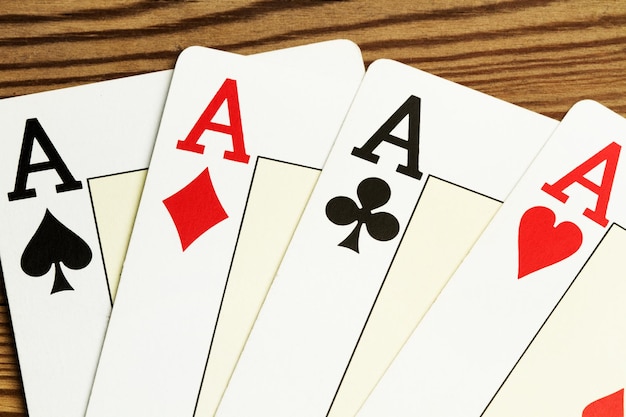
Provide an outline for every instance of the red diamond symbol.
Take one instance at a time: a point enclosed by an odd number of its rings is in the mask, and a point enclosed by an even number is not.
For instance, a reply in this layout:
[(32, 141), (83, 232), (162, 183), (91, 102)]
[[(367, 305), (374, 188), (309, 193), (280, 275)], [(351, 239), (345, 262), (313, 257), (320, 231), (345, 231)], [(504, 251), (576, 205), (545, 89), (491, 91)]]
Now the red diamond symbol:
[(209, 172), (207, 168), (199, 175), (187, 185), (179, 191), (163, 201), (175, 225), (179, 236), (183, 251), (185, 251), (193, 242), (207, 231), (228, 217), (215, 191)]

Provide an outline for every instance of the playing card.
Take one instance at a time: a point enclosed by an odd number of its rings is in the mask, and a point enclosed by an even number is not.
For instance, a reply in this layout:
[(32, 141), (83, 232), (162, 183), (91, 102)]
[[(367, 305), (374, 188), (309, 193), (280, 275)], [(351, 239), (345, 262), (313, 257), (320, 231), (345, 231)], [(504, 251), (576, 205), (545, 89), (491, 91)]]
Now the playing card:
[[(251, 183), (257, 172), (266, 172), (265, 160), (289, 166), (287, 170), (269, 169), (270, 175), (283, 175), (291, 168), (321, 168), (363, 75), (363, 63), (358, 48), (349, 41), (334, 41), (290, 50), (291, 62), (277, 55), (254, 61), (199, 47), (185, 49), (177, 62), (122, 274), (122, 278), (103, 349), (87, 412), (89, 417), (117, 415), (185, 416), (193, 414), (224, 288), (231, 264), (244, 213), (249, 203)], [(267, 243), (263, 240), (256, 240), (259, 247)]]
[[(570, 110), (436, 300), (358, 414), (362, 416), (394, 415), (479, 416), (483, 411), (536, 334), (607, 233), (611, 224), (623, 224), (625, 201), (624, 189), (626, 178), (620, 153), (626, 132), (626, 120), (595, 102), (583, 100)], [(607, 377), (602, 381), (589, 381), (584, 396), (576, 398), (574, 409), (580, 412), (583, 405), (622, 389), (623, 382)], [(616, 375), (623, 379), (623, 372), (615, 368)]]
[[(112, 239), (108, 248), (101, 246), (100, 234), (105, 228), (95, 220), (92, 202), (104, 196), (89, 186), (97, 178), (126, 178), (129, 171), (147, 168), (172, 71), (154, 73), (31, 95), (0, 100), (1, 180), (4, 197), (0, 200), (1, 220), (0, 256), (29, 416), (83, 416), (111, 307), (109, 287), (115, 288), (116, 276), (108, 270), (109, 264), (117, 262), (112, 252), (125, 243)], [(104, 198), (112, 199), (114, 204), (125, 204), (122, 196), (114, 194)]]
[[(441, 224), (450, 207), (459, 205), (476, 214), (486, 208), (488, 216), (509, 192), (556, 125), (555, 121), (396, 62), (381, 59), (370, 66), (295, 233), (217, 412), (217, 416), (319, 416), (327, 413), (370, 311), (385, 277), (395, 269), (401, 280), (413, 280), (423, 286), (426, 295), (412, 293), (422, 312), (426, 310), (448, 277), (442, 264), (437, 271), (429, 271), (427, 255), (407, 248), (436, 246), (445, 251), (445, 242), (457, 238), (456, 234), (440, 235), (440, 229), (431, 229), (426, 237), (409, 231), (413, 224)], [(409, 322), (393, 336), (391, 351), (409, 334), (414, 325)], [(477, 233), (478, 227), (469, 227), (459, 233)], [(462, 236), (467, 245), (473, 239)], [(370, 377), (372, 386), (379, 376)], [(486, 222), (477, 215), (477, 222)]]
[[(540, 416), (544, 415), (599, 416), (624, 417), (623, 391), (626, 384), (626, 364), (622, 357), (626, 348), (626, 304), (624, 300), (626, 293), (626, 280), (622, 277), (626, 268), (623, 252), (626, 247), (626, 230), (616, 225), (612, 225), (602, 240), (533, 341), (490, 403), (483, 416)], [(590, 413), (593, 407), (597, 414), (585, 414), (583, 409)], [(609, 412), (614, 407), (615, 413)]]

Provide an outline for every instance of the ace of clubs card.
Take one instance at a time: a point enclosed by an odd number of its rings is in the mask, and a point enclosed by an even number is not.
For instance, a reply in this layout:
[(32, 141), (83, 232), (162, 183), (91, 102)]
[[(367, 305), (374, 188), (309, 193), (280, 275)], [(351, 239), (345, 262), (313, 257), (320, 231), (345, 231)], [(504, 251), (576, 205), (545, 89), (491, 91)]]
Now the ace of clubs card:
[(102, 352), (87, 412), (88, 417), (115, 415), (188, 416), (193, 415), (219, 309), (253, 178), (261, 161), (269, 159), (294, 166), (321, 169), (363, 75), (363, 64), (359, 49), (349, 41), (335, 41), (293, 49), (307, 65), (280, 60), (253, 61), (198, 47), (187, 48), (177, 62), (123, 270), (121, 283)]
[[(594, 291), (612, 287), (619, 292), (615, 271), (622, 263), (615, 254), (607, 267), (599, 269), (592, 253), (606, 257), (602, 242), (610, 249), (617, 238), (623, 225), (626, 205), (626, 172), (620, 154), (626, 137), (626, 120), (595, 102), (583, 101), (575, 105), (568, 113), (439, 296), (361, 410), (358, 416), (378, 416), (383, 412), (398, 416), (420, 415), (445, 416), (480, 416), (520, 358), (520, 375), (530, 366), (550, 338), (550, 329), (563, 321), (557, 303), (563, 298), (564, 313), (572, 310), (571, 303), (581, 299), (578, 287), (588, 285), (590, 300)], [(623, 354), (611, 348), (593, 350), (578, 344), (561, 352), (570, 359), (581, 358), (581, 352), (601, 352), (606, 356), (595, 371), (569, 372), (567, 384), (572, 388), (557, 414), (590, 416), (623, 414), (624, 368), (615, 356)], [(594, 269), (609, 272), (607, 277), (598, 277), (598, 283), (589, 283), (585, 275)], [(548, 386), (556, 404), (563, 399), (562, 386)], [(575, 369), (594, 364), (593, 357), (586, 357), (579, 363), (569, 363)], [(606, 342), (624, 346), (623, 338), (608, 337)], [(536, 384), (559, 376), (538, 374)], [(572, 337), (562, 325), (558, 337)], [(502, 405), (497, 396), (493, 403), (494, 412)], [(515, 370), (511, 375), (511, 384), (516, 384), (517, 374)], [(567, 318), (572, 326), (579, 315)], [(505, 383), (502, 393), (504, 399), (508, 391)], [(528, 347), (528, 359), (522, 356)], [(532, 395), (522, 402), (532, 402)], [(563, 296), (571, 286), (572, 293)], [(593, 309), (580, 312), (592, 314)], [(546, 319), (552, 312), (554, 320)], [(610, 327), (610, 332), (621, 331)]]
[[(462, 190), (473, 194), (480, 207), (492, 207), (495, 200), (502, 201), (556, 126), (556, 121), (396, 62), (381, 59), (370, 66), (287, 251), (217, 412), (218, 417), (259, 416), (319, 416), (327, 413), (381, 286), (392, 264), (402, 252), (411, 259), (400, 273), (404, 280), (413, 280), (429, 287), (429, 294), (421, 302), (421, 310), (425, 311), (450, 275), (425, 271), (417, 276), (412, 273), (419, 263), (425, 264), (419, 253), (398, 249), (419, 235), (404, 240), (408, 224), (449, 212), (446, 207), (466, 201), (441, 199), (441, 204), (428, 211), (419, 208), (433, 203), (424, 197), (431, 185), (449, 190)], [(389, 356), (410, 333), (415, 323), (408, 322), (399, 329), (385, 355)], [(456, 237), (440, 236), (433, 230), (429, 236), (431, 246)], [(371, 388), (380, 375), (375, 373), (367, 376)], [(355, 398), (356, 411), (364, 397)]]

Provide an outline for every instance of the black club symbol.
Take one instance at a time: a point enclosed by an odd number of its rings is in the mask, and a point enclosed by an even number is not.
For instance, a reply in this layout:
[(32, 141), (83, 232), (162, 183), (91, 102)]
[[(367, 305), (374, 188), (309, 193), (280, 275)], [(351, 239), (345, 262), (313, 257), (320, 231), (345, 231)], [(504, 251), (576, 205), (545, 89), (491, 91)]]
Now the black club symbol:
[(339, 245), (353, 250), (359, 254), (358, 244), (361, 227), (364, 223), (368, 232), (371, 237), (379, 241), (387, 241), (396, 237), (399, 231), (399, 224), (397, 220), (392, 214), (385, 212), (372, 213), (373, 210), (382, 206), (388, 202), (391, 195), (390, 188), (384, 180), (377, 178), (366, 178), (357, 186), (357, 196), (363, 208), (359, 208), (351, 198), (344, 196), (339, 196), (331, 199), (326, 206), (326, 215), (331, 222), (338, 225), (348, 225), (356, 221), (357, 223), (353, 230)]

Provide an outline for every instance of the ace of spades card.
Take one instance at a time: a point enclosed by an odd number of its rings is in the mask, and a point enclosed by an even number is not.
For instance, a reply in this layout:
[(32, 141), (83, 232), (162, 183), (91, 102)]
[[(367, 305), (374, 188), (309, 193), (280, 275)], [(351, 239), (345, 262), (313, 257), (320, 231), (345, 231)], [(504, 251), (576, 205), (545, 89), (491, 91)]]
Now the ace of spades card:
[[(111, 294), (116, 284), (116, 277), (106, 267), (119, 261), (103, 247), (100, 235), (102, 228), (94, 216), (94, 200), (105, 195), (92, 189), (92, 185), (116, 177), (124, 178), (147, 168), (172, 70), (1, 100), (0, 113), (1, 182), (3, 193), (0, 203), (1, 217), (0, 256), (28, 412), (30, 416), (83, 416), (111, 308)], [(119, 206), (128, 205), (115, 194), (106, 198)], [(108, 239), (112, 247), (126, 248), (123, 240)]]
[[(321, 169), (363, 75), (363, 62), (357, 46), (347, 41), (334, 41), (293, 49), (302, 59), (297, 65), (287, 60), (250, 61), (198, 47), (187, 48), (177, 62), (123, 270), (121, 283), (107, 332), (87, 411), (89, 417), (117, 415), (193, 416), (222, 296), (232, 261), (253, 178), (269, 160), (294, 167)], [(268, 240), (258, 240), (258, 245), (265, 245)]]
[[(0, 257), (29, 416), (83, 416), (111, 308), (111, 300), (117, 278), (104, 267), (120, 262), (102, 249), (100, 235), (102, 225), (95, 221), (93, 200), (103, 195), (93, 191), (92, 186), (113, 176), (124, 177), (147, 168), (172, 71), (154, 73), (7, 99), (0, 101), (1, 171), (2, 184)], [(110, 246), (125, 249), (124, 236), (109, 239)], [(115, 205), (132, 207), (132, 203), (113, 195)]]
[[(494, 416), (510, 392), (505, 381), (509, 373), (514, 387), (542, 354), (549, 354), (554, 345), (583, 336), (574, 334), (567, 327), (585, 324), (579, 318), (586, 316), (593, 321), (594, 309), (603, 309), (604, 300), (593, 292), (610, 291), (623, 292), (618, 281), (622, 281), (620, 235), (624, 222), (626, 175), (624, 168), (622, 148), (626, 140), (626, 120), (595, 102), (583, 100), (570, 110), (443, 290), (359, 412), (359, 416), (395, 415), (480, 416), (493, 398)], [(546, 388), (543, 400), (531, 391), (523, 400), (531, 415), (550, 415), (549, 410), (559, 410), (557, 414), (590, 416), (605, 415), (623, 415), (624, 368), (621, 362), (623, 338), (610, 333), (621, 332), (620, 317), (607, 321), (617, 325), (603, 330), (603, 323), (597, 321), (582, 328), (604, 336), (582, 345), (567, 346), (561, 350), (563, 357), (546, 367), (533, 383)], [(565, 313), (579, 310), (572, 318), (561, 316), (561, 302)], [(552, 375), (549, 369), (560, 369), (568, 374)], [(595, 270), (606, 277), (586, 277)], [(609, 263), (601, 268), (595, 255)], [(562, 365), (565, 358), (572, 360), (566, 370)], [(581, 298), (579, 285), (588, 289)], [(606, 348), (590, 346), (606, 342)], [(502, 385), (502, 401), (496, 394)], [(613, 251), (611, 259), (607, 259), (606, 250)], [(572, 389), (563, 392), (563, 383)], [(550, 394), (552, 405), (544, 400)], [(606, 303), (616, 303), (608, 297)]]
[[(408, 232), (409, 224), (434, 221), (450, 212), (450, 206), (472, 204), (467, 211), (493, 213), (493, 207), (503, 200), (556, 126), (556, 121), (393, 61), (379, 60), (370, 66), (270, 289), (217, 412), (219, 417), (258, 416), (318, 416), (327, 414), (382, 284), (395, 263), (404, 257), (399, 280), (416, 282), (412, 292), (420, 311), (425, 311), (450, 276), (445, 272), (429, 270), (427, 255), (407, 249), (417, 239), (446, 251), (445, 241), (461, 238), (467, 243), (466, 252), (478, 237), (480, 226), (462, 233), (454, 230), (447, 235), (435, 229), (425, 236)], [(393, 320), (386, 323), (397, 332), (384, 340), (390, 343), (382, 358), (366, 363), (374, 371), (367, 376), (371, 389), (380, 375), (378, 361), (390, 361), (417, 322), (419, 316), (399, 327)], [(354, 414), (364, 399), (358, 395), (351, 399)], [(462, 253), (447, 261), (460, 263)], [(483, 225), (488, 221), (477, 215), (475, 221)]]

